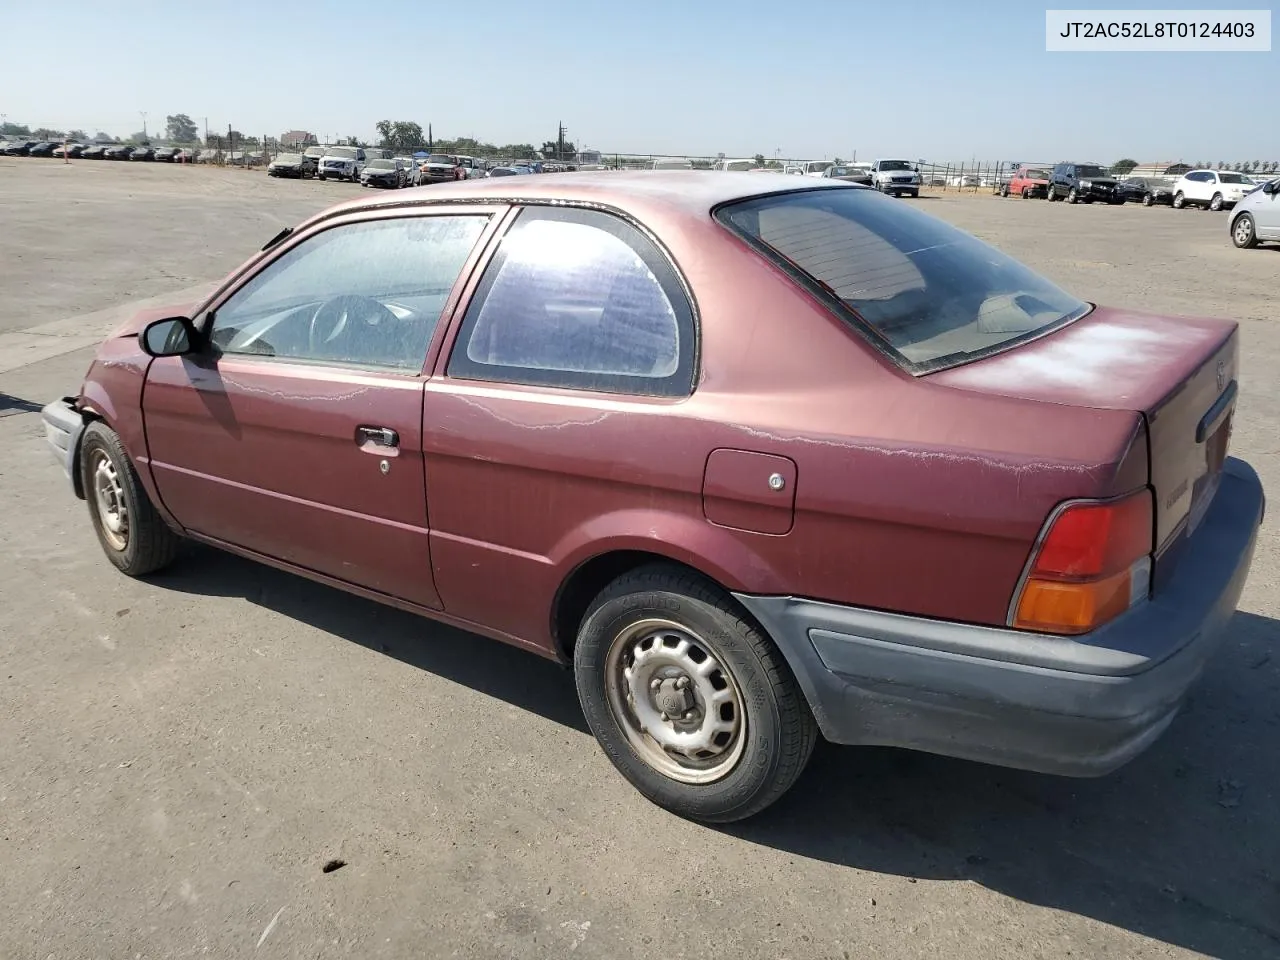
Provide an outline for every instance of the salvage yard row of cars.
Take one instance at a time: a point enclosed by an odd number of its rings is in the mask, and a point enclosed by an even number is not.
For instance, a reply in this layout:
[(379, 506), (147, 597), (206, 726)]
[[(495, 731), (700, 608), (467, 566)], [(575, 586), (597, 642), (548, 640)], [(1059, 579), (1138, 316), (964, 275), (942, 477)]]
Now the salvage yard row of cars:
[(1104, 203), (1115, 205), (1136, 201), (1145, 206), (1167, 205), (1177, 209), (1196, 207), (1210, 211), (1231, 211), (1228, 223), (1232, 242), (1239, 248), (1253, 248), (1263, 241), (1280, 241), (1280, 177), (1260, 178), (1234, 171), (1207, 169), (1186, 170), (1179, 175), (1115, 177), (1101, 165), (1064, 162), (1048, 167), (1020, 166), (1000, 185), (1000, 194), (1005, 197), (1038, 198), (1069, 203)]
[(157, 147), (121, 144), (66, 144), (50, 141), (17, 140), (13, 141), (0, 141), (0, 155), (15, 156), (47, 157), (60, 159), (69, 158), (174, 162), (194, 162), (198, 153), (194, 150), (178, 147)]
[(356, 197), (280, 232), (201, 301), (144, 310), (103, 341), (77, 392), (43, 407), (45, 435), (109, 562), (127, 576), (147, 576), (171, 563), (194, 540), (526, 649), (571, 668), (586, 721), (615, 769), (651, 801), (696, 821), (735, 822), (769, 807), (797, 781), (817, 742), (897, 746), (1058, 775), (1101, 776), (1144, 752), (1164, 731), (1223, 642), (1250, 568), (1266, 500), (1257, 472), (1228, 454), (1238, 394), (1241, 331), (1235, 321), (1179, 318), (1091, 304), (919, 207), (837, 178), (648, 172), (467, 179), (412, 193)]

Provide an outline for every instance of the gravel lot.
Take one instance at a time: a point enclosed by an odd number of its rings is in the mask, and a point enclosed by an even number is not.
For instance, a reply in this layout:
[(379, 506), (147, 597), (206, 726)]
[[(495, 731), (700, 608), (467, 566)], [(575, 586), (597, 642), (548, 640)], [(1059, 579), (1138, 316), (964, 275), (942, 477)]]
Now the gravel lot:
[[(822, 747), (796, 790), (762, 817), (724, 831), (693, 826), (646, 804), (611, 768), (586, 731), (567, 672), (534, 657), (209, 550), (194, 550), (170, 572), (144, 583), (120, 577), (101, 557), (82, 506), (68, 491), (41, 438), (38, 405), (77, 388), (94, 342), (130, 302), (213, 282), (282, 227), (359, 190), (349, 184), (268, 180), (263, 174), (139, 164), (0, 159), (0, 489), (6, 510), (0, 541), (7, 562), (0, 595), (0, 958), (367, 957), (905, 957), (1280, 957), (1280, 770), (1274, 749), (1280, 729), (1280, 551), (1266, 526), (1230, 642), (1186, 712), (1148, 754), (1105, 780), (1069, 781), (894, 751)], [(1233, 452), (1254, 462), (1274, 496), (1280, 490), (1279, 249), (1234, 250), (1223, 213), (1082, 206), (950, 194), (911, 201), (1013, 252), (1085, 298), (1126, 306), (1244, 321), (1242, 388)]]

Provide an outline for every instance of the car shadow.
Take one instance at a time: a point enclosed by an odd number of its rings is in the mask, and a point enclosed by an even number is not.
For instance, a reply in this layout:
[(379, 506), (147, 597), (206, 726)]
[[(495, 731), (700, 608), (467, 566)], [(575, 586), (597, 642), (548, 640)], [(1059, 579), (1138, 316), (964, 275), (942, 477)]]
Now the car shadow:
[(585, 734), (590, 732), (579, 706), (571, 672), (559, 664), (506, 644), (464, 631), (203, 545), (188, 544), (179, 563), (148, 579), (157, 586), (186, 593), (241, 598), (424, 671), (440, 676)]
[(26, 413), (39, 412), (42, 408), (42, 404), (10, 395), (0, 391), (0, 417)]
[[(1280, 620), (1238, 612), (1226, 648), (1206, 673), (1182, 715), (1154, 747), (1121, 771), (1095, 781), (1055, 778), (900, 750), (820, 745), (800, 782), (777, 804), (751, 820), (717, 829), (746, 842), (825, 862), (907, 878), (974, 882), (1018, 901), (1072, 913), (1224, 960), (1251, 960), (1280, 955), (1280, 823), (1275, 816), (1280, 777), (1274, 746), (1280, 721)], [(151, 581), (159, 587), (194, 594), (238, 597), (587, 734), (570, 671), (532, 654), (207, 547), (192, 545), (187, 556)]]

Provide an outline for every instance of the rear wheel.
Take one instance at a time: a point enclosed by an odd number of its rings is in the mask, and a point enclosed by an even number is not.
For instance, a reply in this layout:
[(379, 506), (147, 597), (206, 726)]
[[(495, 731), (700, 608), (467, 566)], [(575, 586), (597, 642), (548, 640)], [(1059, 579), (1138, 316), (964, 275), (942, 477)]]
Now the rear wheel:
[(1001, 186), (1001, 196), (1007, 199), (1010, 194), (1009, 185), (1006, 183)]
[(1182, 191), (1178, 191), (1173, 197), (1172, 206), (1176, 209), (1183, 209), (1186, 204), (1186, 199), (1184, 194)]
[(1054, 186), (1051, 183), (1046, 189), (1046, 200), (1053, 203), (1057, 198)]
[(1067, 194), (1066, 201), (1069, 204), (1074, 204), (1078, 202), (1079, 196), (1077, 189), (1072, 187)]
[(1223, 196), (1219, 193), (1215, 193), (1212, 198), (1208, 207), (1209, 210), (1216, 212), (1221, 210), (1223, 206)]
[(681, 816), (700, 821), (725, 823), (751, 817), (784, 795), (803, 771), (818, 736), (815, 719), (787, 664), (772, 642), (747, 620), (720, 589), (700, 576), (658, 563), (621, 576), (598, 596), (585, 615), (574, 652), (575, 680), (585, 717), (604, 751), (620, 773), (651, 801)]
[(1256, 228), (1251, 214), (1246, 212), (1239, 215), (1232, 227), (1232, 239), (1235, 246), (1242, 249), (1255, 248), (1258, 244), (1258, 239), (1256, 233)]
[(90, 516), (100, 543), (109, 560), (121, 571), (131, 576), (141, 576), (162, 569), (174, 559), (181, 541), (158, 514), (115, 432), (99, 421), (86, 427), (81, 449), (80, 468)]
[(1149, 207), (1153, 205), (1154, 201), (1152, 194), (1147, 193), (1143, 195), (1142, 202), (1143, 206)]

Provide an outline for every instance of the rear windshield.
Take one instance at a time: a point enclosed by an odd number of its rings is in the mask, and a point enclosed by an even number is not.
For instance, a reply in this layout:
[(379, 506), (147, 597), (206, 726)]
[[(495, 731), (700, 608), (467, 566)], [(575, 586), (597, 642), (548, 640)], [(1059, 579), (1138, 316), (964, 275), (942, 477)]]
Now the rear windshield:
[(455, 161), (452, 157), (444, 155), (431, 155), (427, 161), (428, 163), (454, 165)]
[(867, 329), (881, 347), (914, 373), (924, 372), (977, 359), (1086, 314), (1090, 308), (1007, 255), (944, 222), (876, 192), (850, 187), (777, 194), (724, 206), (716, 212), (717, 219), (833, 298), (851, 320)]
[(344, 147), (332, 147), (327, 150), (326, 156), (344, 159), (357, 159), (357, 153), (354, 148)]

